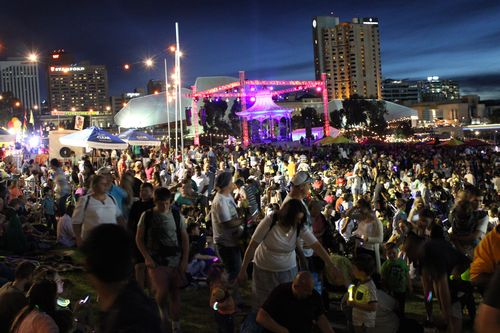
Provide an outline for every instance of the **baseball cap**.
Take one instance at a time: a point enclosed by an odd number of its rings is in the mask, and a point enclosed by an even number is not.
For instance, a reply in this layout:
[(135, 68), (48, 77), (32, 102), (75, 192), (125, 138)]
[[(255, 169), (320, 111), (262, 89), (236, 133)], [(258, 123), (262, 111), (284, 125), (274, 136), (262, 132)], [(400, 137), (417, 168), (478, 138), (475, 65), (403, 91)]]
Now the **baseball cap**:
[(96, 173), (97, 175), (101, 175), (110, 174), (112, 172), (112, 168), (108, 166), (104, 166), (104, 167), (99, 168)]
[(309, 175), (307, 172), (303, 171), (298, 171), (291, 180), (292, 185), (297, 186), (299, 186), (305, 183), (312, 183), (313, 181), (313, 180)]

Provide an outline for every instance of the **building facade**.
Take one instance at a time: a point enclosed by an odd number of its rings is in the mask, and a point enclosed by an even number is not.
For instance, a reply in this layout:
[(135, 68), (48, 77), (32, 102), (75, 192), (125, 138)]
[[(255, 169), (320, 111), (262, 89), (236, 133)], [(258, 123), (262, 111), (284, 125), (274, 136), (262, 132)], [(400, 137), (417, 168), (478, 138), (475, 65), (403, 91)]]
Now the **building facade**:
[(420, 125), (439, 126), (455, 126), (474, 123), (480, 123), (482, 119), (486, 116), (485, 105), (480, 103), (479, 96), (475, 95), (467, 95), (469, 96), (464, 96), (460, 99), (452, 101), (432, 102), (423, 102), (415, 104), (411, 107), (417, 111)]
[(163, 80), (149, 80), (147, 84), (147, 93), (148, 95), (153, 94), (158, 94), (165, 91), (165, 81)]
[(417, 81), (405, 80), (401, 80), (387, 79), (382, 82), (382, 96), (384, 100), (389, 101), (407, 106), (420, 102), (418, 83)]
[(20, 59), (12, 59), (10, 58), (6, 61), (0, 61), (0, 92), (10, 92), (13, 96), (21, 101), (21, 108), (28, 110), (32, 109), (33, 110), (39, 109), (40, 105), (40, 89), (38, 64)]
[(101, 112), (110, 111), (108, 92), (108, 80), (106, 67), (103, 65), (92, 65), (87, 62), (75, 63), (72, 56), (61, 50), (56, 50), (49, 56), (48, 67), (48, 81), (49, 109), (52, 111), (99, 111)]
[(418, 82), (420, 97), (421, 102), (440, 102), (458, 100), (460, 100), (459, 85), (456, 81), (450, 80), (445, 80), (441, 79), (437, 76), (431, 76), (424, 80)]
[(327, 84), (329, 99), (345, 99), (355, 95), (371, 98), (382, 99), (381, 78), (380, 38), (377, 18), (355, 18), (350, 22), (344, 22), (338, 23), (338, 18), (322, 17), (315, 17), (313, 21), (313, 44), (315, 59), (315, 67), (316, 79), (320, 79), (321, 72), (327, 73)]

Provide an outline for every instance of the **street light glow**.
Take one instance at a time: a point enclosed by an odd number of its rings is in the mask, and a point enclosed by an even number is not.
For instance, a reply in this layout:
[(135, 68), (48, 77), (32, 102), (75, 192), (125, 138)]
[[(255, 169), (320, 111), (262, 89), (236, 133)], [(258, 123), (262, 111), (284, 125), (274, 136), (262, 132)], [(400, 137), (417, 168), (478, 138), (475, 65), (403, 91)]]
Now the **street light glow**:
[(126, 70), (129, 70), (130, 69), (130, 65), (128, 64), (124, 64), (123, 68)]
[(154, 64), (154, 62), (152, 58), (149, 58), (145, 59), (144, 63), (146, 67), (152, 67)]
[(37, 54), (33, 52), (29, 54), (27, 58), (30, 62), (38, 62), (38, 54)]
[(174, 52), (176, 51), (176, 46), (175, 45), (171, 45), (169, 48), (169, 51), (173, 53)]

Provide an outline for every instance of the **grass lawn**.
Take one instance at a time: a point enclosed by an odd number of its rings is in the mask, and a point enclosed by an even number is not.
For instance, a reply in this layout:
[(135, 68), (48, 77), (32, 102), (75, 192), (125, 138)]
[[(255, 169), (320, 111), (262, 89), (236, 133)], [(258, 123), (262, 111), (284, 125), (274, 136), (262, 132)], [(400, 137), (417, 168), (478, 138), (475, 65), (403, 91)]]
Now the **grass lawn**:
[[(200, 285), (198, 286), (191, 286), (181, 291), (182, 307), (181, 327), (184, 333), (211, 333), (216, 332), (216, 328), (213, 313), (209, 306), (209, 291), (207, 286)], [(84, 272), (80, 271), (62, 273), (66, 281), (64, 297), (68, 298), (74, 303), (90, 294), (90, 301), (85, 310), (88, 315), (88, 320), (93, 327), (94, 325), (98, 311), (96, 294), (90, 285)], [(409, 297), (406, 304), (406, 311), (407, 317), (411, 318), (423, 323), (425, 316), (425, 309), (422, 296), (417, 293)], [(345, 332), (346, 323), (333, 312), (329, 316), (337, 332)], [(249, 284), (241, 290), (242, 296), (246, 303), (250, 304), (251, 293)], [(240, 325), (246, 313), (238, 313), (235, 318), (236, 329), (238, 333)], [(463, 332), (473, 332), (471, 322), (466, 318)], [(437, 319), (440, 315), (439, 305), (434, 300), (434, 313)], [(77, 253), (72, 250), (71, 255), (77, 263), (81, 259)], [(65, 254), (69, 254), (66, 249)]]

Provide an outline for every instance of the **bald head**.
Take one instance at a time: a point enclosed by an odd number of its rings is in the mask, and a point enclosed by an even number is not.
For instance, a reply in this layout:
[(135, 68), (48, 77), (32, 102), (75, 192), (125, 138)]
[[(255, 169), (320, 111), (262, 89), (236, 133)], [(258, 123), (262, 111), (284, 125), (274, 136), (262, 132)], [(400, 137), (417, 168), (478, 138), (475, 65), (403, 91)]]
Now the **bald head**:
[(311, 273), (307, 271), (302, 271), (297, 274), (292, 283), (292, 289), (293, 293), (297, 298), (302, 299), (309, 297), (312, 293), (314, 288), (314, 281), (313, 277)]

